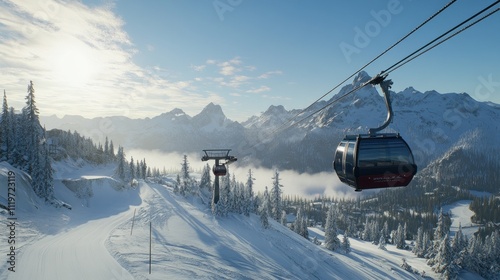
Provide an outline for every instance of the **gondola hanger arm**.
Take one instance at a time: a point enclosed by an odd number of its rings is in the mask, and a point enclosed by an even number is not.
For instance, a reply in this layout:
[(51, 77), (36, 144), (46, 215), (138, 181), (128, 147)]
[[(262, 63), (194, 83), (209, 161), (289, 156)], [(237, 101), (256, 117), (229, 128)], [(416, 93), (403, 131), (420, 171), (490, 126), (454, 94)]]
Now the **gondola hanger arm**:
[(384, 129), (392, 122), (393, 116), (392, 106), (391, 103), (389, 90), (391, 87), (393, 83), (391, 80), (385, 80), (385, 78), (389, 75), (387, 74), (383, 74), (381, 73), (374, 77), (369, 81), (370, 84), (375, 85), (379, 84), (381, 88), (384, 95), (387, 111), (388, 111), (386, 120), (385, 121), (380, 127), (375, 128), (371, 128), (369, 129), (369, 133), (370, 135), (374, 135), (378, 132)]

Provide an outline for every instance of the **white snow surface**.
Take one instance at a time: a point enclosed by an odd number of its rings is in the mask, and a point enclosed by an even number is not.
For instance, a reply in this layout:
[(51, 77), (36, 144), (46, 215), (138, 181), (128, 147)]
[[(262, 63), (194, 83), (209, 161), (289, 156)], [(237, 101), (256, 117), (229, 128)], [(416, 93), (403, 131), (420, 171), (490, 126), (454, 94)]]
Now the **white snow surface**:
[[(204, 199), (198, 196), (184, 198), (173, 193), (169, 185), (140, 181), (137, 189), (120, 188), (110, 176), (114, 170), (109, 166), (94, 166), (64, 162), (55, 166), (55, 192), (57, 197), (72, 206), (72, 210), (50, 206), (39, 200), (35, 202), (35, 207), (23, 207), (34, 203), (20, 195), (16, 205), (17, 220), (15, 234), (16, 272), (8, 271), (7, 255), (8, 251), (6, 240), (3, 236), (0, 255), (6, 258), (0, 262), (0, 279), (423, 279), (420, 275), (403, 270), (400, 266), (403, 258), (420, 274), (424, 271), (426, 278), (438, 278), (425, 263), (425, 259), (418, 259), (411, 252), (396, 249), (390, 244), (385, 251), (372, 244), (350, 238), (352, 252), (348, 254), (326, 250), (273, 221), (270, 229), (262, 229), (258, 215), (246, 216), (235, 214), (217, 218), (213, 216)], [(92, 195), (81, 199), (64, 184), (63, 180), (75, 182), (92, 191)], [(20, 170), (15, 170), (17, 188), (29, 190)], [(5, 180), (5, 173), (15, 169), (3, 163), (0, 167), (0, 179)], [(317, 228), (310, 228), (311, 239), (314, 235), (320, 240), (324, 239), (323, 232)], [(151, 275), (149, 271), (149, 253), (150, 221), (152, 230), (151, 261)], [(0, 215), (3, 224), (7, 223), (7, 213), (3, 210)], [(2, 195), (7, 192), (2, 185)]]
[(453, 235), (458, 231), (460, 224), (462, 228), (462, 232), (470, 238), (474, 233), (478, 231), (479, 225), (472, 223), (471, 218), (474, 214), (474, 212), (468, 208), (472, 200), (462, 200), (456, 202), (452, 204), (443, 206), (443, 212), (451, 214), (451, 219), (452, 223), (450, 229), (451, 235)]

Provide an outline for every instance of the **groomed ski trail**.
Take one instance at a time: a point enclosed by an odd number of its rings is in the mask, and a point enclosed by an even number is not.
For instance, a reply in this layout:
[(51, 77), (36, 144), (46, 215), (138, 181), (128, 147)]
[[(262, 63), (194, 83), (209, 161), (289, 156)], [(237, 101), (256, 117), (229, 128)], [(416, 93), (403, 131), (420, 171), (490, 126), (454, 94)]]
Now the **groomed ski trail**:
[(22, 280), (29, 279), (80, 279), (84, 280), (93, 279), (134, 279), (110, 254), (105, 246), (105, 242), (109, 237), (111, 231), (130, 217), (131, 213), (131, 208), (121, 213), (104, 218), (89, 221), (76, 227), (58, 233), (54, 235), (46, 235), (31, 244), (25, 246), (19, 256), (19, 261), (16, 272), (7, 274), (7, 279), (11, 280), (18, 279)]

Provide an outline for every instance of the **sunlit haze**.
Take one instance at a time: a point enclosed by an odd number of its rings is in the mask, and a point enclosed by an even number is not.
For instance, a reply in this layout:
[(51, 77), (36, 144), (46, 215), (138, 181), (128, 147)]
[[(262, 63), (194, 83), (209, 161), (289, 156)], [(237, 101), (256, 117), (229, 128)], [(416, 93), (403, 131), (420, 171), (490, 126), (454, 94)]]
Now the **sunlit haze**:
[[(238, 182), (246, 183), (250, 169), (254, 180), (254, 192), (263, 192), (266, 186), (270, 189), (273, 183), (272, 179), (277, 171), (282, 185), (283, 195), (292, 197), (297, 196), (312, 199), (321, 196), (353, 199), (374, 192), (372, 191), (355, 192), (353, 188), (347, 186), (339, 181), (338, 176), (333, 172), (322, 172), (313, 174), (301, 173), (291, 170), (274, 170), (265, 168), (245, 165), (237, 161), (228, 167), (231, 178), (233, 174)], [(148, 166), (157, 168), (161, 171), (165, 170), (169, 174), (179, 174), (184, 155), (179, 153), (166, 153), (156, 150), (151, 150), (133, 149), (125, 152), (128, 160), (132, 157), (136, 161), (145, 159)], [(203, 169), (207, 163), (200, 160), (202, 155), (201, 153), (186, 154), (189, 166), (195, 177), (201, 174)], [(214, 162), (208, 162), (210, 168)]]

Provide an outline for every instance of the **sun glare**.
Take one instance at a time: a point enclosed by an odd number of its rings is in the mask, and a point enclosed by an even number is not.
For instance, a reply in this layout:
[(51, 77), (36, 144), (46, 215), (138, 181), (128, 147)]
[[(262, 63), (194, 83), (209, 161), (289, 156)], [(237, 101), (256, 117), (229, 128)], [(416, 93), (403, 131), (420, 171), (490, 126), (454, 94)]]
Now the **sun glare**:
[(64, 42), (54, 47), (50, 58), (51, 60), (53, 79), (65, 85), (72, 87), (82, 87), (91, 84), (93, 79), (94, 79), (98, 76), (99, 68), (96, 58), (93, 54), (93, 50), (89, 47), (80, 42)]

